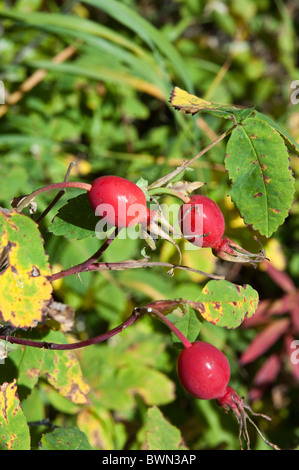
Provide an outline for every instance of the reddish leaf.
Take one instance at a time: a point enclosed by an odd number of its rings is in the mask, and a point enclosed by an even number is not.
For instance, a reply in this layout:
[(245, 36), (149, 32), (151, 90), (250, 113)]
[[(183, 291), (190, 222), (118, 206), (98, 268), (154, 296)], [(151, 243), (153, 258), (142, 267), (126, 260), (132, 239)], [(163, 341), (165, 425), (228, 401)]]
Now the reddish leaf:
[(254, 314), (254, 315), (249, 318), (245, 318), (242, 324), (242, 327), (249, 328), (251, 328), (257, 325), (264, 324), (269, 321), (268, 320), (268, 310), (271, 303), (269, 299), (260, 301), (258, 306)]
[(267, 351), (279, 338), (289, 327), (291, 321), (287, 318), (283, 318), (271, 323), (263, 330), (256, 336), (247, 349), (242, 355), (239, 362), (243, 365), (253, 361)]
[(245, 319), (242, 325), (243, 327), (250, 328), (267, 323), (272, 315), (281, 315), (290, 312), (292, 307), (292, 303), (293, 294), (285, 294), (283, 297), (272, 302), (268, 299), (261, 301), (253, 317), (245, 318)]
[(290, 277), (283, 271), (281, 271), (275, 268), (270, 262), (266, 261), (264, 261), (264, 265), (269, 275), (277, 285), (281, 287), (285, 292), (291, 292), (295, 290), (295, 286), (292, 281)]
[(280, 315), (286, 313), (290, 311), (291, 303), (291, 294), (288, 293), (279, 299), (275, 300), (271, 305), (269, 308), (268, 313), (270, 315)]
[(299, 334), (299, 294), (298, 294), (292, 298), (291, 317), (292, 324), (292, 328), (294, 333)]
[(275, 380), (281, 368), (281, 362), (280, 358), (278, 354), (272, 354), (264, 363), (261, 367), (257, 373), (254, 378), (253, 384), (253, 388), (250, 390), (249, 395), (250, 400), (253, 401), (262, 397), (265, 391)]
[(281, 361), (279, 355), (274, 353), (274, 354), (270, 355), (261, 367), (255, 376), (253, 381), (254, 385), (260, 387), (272, 383), (276, 378), (280, 370), (281, 366)]

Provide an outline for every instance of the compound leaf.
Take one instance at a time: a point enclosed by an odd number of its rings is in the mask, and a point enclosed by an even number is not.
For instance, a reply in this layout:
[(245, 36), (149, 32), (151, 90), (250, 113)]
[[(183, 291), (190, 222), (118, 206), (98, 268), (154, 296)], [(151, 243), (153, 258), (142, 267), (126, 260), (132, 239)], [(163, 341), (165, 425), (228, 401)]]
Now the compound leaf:
[(0, 274), (0, 315), (3, 321), (8, 323), (17, 328), (23, 328), (34, 327), (36, 323), (43, 320), (44, 310), (51, 298), (52, 290), (52, 286), (46, 277), (52, 274), (48, 263), (48, 259), (45, 253), (42, 239), (36, 223), (28, 217), (22, 214), (5, 210), (0, 210), (0, 259), (2, 270)]
[(290, 166), (288, 150), (281, 135), (272, 127), (263, 120), (251, 117), (245, 120), (243, 125), (237, 127), (232, 133), (227, 145), (227, 154), (225, 160), (225, 165), (233, 185), (229, 193), (245, 222), (266, 237), (270, 237), (284, 221), (288, 214), (293, 200), (295, 183)]
[(258, 305), (258, 293), (249, 285), (242, 286), (236, 285), (225, 280), (216, 281), (212, 280), (206, 284), (196, 302), (189, 302), (195, 309), (199, 311), (202, 317), (207, 321), (218, 326), (224, 327), (229, 329), (233, 329), (238, 327), (246, 317), (249, 318), (254, 314)]
[(4, 382), (0, 387), (0, 407), (1, 411), (0, 416), (0, 449), (13, 450), (30, 450), (30, 434), (26, 419), (20, 405), (20, 403), (17, 392), (16, 380), (10, 383)]

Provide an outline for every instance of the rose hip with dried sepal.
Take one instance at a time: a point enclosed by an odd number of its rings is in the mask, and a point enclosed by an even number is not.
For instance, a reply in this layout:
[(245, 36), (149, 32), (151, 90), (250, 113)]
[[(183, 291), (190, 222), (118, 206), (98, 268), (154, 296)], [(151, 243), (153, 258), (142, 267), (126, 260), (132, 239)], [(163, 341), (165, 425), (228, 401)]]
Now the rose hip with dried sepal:
[(249, 410), (252, 415), (261, 417), (270, 420), (268, 416), (261, 414), (254, 413), (247, 403), (242, 399), (232, 387), (228, 385), (230, 378), (230, 368), (229, 363), (225, 355), (217, 348), (209, 343), (203, 341), (199, 341), (192, 343), (184, 341), (184, 348), (179, 355), (177, 364), (178, 376), (184, 389), (197, 398), (205, 400), (215, 399), (218, 405), (226, 412), (231, 411), (236, 416), (239, 426), (239, 436), (240, 446), (242, 450), (242, 437), (247, 445), (247, 449), (250, 449), (250, 441), (247, 429), (247, 420), (254, 426), (261, 437), (269, 446), (277, 450), (279, 449), (276, 445), (271, 443), (264, 437), (259, 429), (249, 416), (246, 410)]

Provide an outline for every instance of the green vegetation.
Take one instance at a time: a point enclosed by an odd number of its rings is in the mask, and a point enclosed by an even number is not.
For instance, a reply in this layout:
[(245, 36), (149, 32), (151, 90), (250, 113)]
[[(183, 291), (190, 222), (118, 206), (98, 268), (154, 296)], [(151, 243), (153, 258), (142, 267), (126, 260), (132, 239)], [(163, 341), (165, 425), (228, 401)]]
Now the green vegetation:
[[(253, 411), (271, 416), (272, 421), (252, 417), (267, 438), (282, 448), (295, 449), (299, 440), (298, 365), (291, 362), (292, 341), (299, 340), (299, 218), (298, 179), (299, 108), (292, 83), (299, 79), (298, 46), (299, 9), (295, 1), (245, 0), (206, 1), (202, 0), (93, 0), (79, 1), (3, 0), (0, 4), (0, 78), (5, 90), (5, 103), (0, 106), (0, 169), (1, 243), (0, 300), (1, 322), (18, 328), (15, 337), (64, 344), (82, 341), (101, 335), (126, 321), (135, 308), (162, 301), (184, 299), (163, 311), (190, 340), (209, 341), (226, 354), (231, 368), (231, 385), (252, 404)], [(115, 450), (133, 449), (239, 449), (238, 428), (234, 415), (226, 414), (212, 401), (199, 400), (185, 393), (177, 378), (176, 363), (182, 344), (156, 316), (143, 315), (134, 325), (103, 342), (73, 351), (38, 349), (5, 342), (5, 331), (0, 332), (0, 352), (6, 357), (0, 365), (1, 400), (11, 399), (5, 413), (0, 416), (0, 448)], [(190, 183), (206, 183), (195, 191), (213, 198), (224, 214), (227, 236), (252, 254), (260, 251), (260, 241), (271, 263), (243, 264), (218, 259), (210, 249), (184, 250), (184, 241), (178, 242), (184, 265), (194, 269), (168, 271), (180, 261), (176, 245), (160, 238), (152, 252), (143, 240), (117, 237), (99, 258), (107, 263), (146, 259), (165, 265), (134, 269), (90, 271), (57, 278), (52, 282), (54, 305), (47, 309), (47, 321), (39, 323), (40, 303), (52, 294), (45, 277), (80, 264), (99, 250), (101, 243), (94, 233), (96, 220), (80, 188), (71, 188), (47, 211), (56, 192), (42, 192), (22, 214), (7, 215), (12, 200), (51, 184), (64, 181), (69, 167), (75, 161), (67, 180), (91, 184), (98, 175), (117, 175), (139, 184), (148, 196), (149, 185), (189, 160), (227, 131), (227, 135), (186, 169), (182, 178)], [(14, 304), (18, 311), (17, 286), (11, 287), (16, 265), (20, 273), (27, 272), (27, 264), (42, 267), (35, 298), (28, 278), (22, 302), (24, 320), (14, 323)], [(171, 106), (170, 97), (175, 86), (214, 105), (209, 112), (196, 102), (202, 112), (188, 116)], [(248, 173), (256, 149), (253, 137), (258, 122), (258, 157), (270, 152), (261, 169), (264, 181), (272, 180), (271, 190), (261, 198), (256, 188), (262, 174)], [(238, 302), (235, 318), (226, 304), (220, 324), (217, 304), (203, 314), (202, 305), (211, 305), (214, 294), (227, 303)], [(248, 425), (252, 449), (269, 449), (255, 430)], [(222, 290), (231, 282), (240, 287), (237, 298)], [(7, 240), (15, 244), (8, 267), (5, 263)], [(160, 198), (170, 206), (176, 199), (170, 190)], [(225, 277), (221, 285), (208, 277)], [(27, 230), (30, 235), (22, 241), (22, 230)], [(265, 143), (271, 131), (274, 139)], [(257, 295), (260, 303), (256, 315)]]

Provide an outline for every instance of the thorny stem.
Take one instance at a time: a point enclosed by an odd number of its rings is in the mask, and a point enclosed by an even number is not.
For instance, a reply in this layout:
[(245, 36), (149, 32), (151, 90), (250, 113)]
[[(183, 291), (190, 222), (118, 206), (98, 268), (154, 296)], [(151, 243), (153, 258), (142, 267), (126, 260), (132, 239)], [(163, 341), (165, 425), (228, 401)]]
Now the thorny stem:
[(14, 206), (19, 213), (26, 207), (39, 195), (44, 192), (59, 189), (71, 188), (75, 188), (82, 189), (88, 192), (91, 188), (91, 184), (86, 183), (82, 182), (69, 182), (65, 181), (60, 183), (55, 183), (47, 185), (36, 190), (30, 194), (24, 197), (20, 200), (16, 202), (15, 206), (13, 200), (13, 208)]
[(54, 350), (72, 350), (82, 348), (87, 346), (92, 345), (105, 341), (114, 336), (133, 324), (142, 314), (136, 310), (134, 310), (130, 317), (120, 325), (109, 331), (96, 337), (82, 341), (66, 344), (61, 344), (43, 341), (28, 340), (21, 338), (15, 337), (8, 335), (4, 335), (0, 336), (0, 339), (8, 342), (12, 344), (17, 344), (25, 346)]
[(182, 172), (187, 168), (192, 165), (194, 161), (202, 156), (214, 146), (222, 140), (233, 131), (236, 126), (236, 124), (230, 128), (212, 142), (200, 152), (188, 161), (183, 161), (183, 163), (173, 171), (149, 185), (148, 189), (151, 190), (155, 188), (159, 188), (171, 180)]

